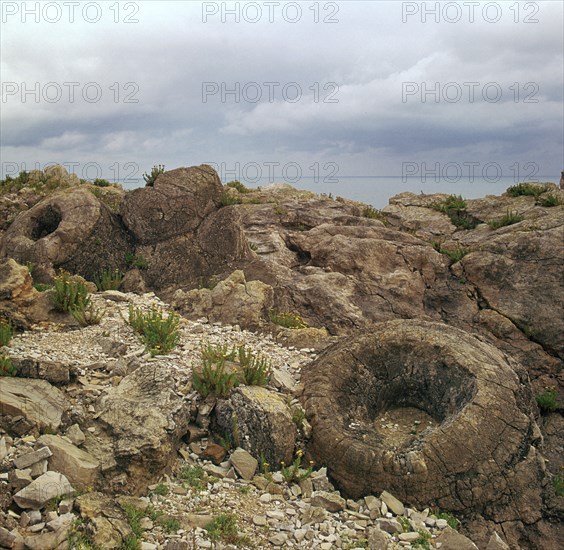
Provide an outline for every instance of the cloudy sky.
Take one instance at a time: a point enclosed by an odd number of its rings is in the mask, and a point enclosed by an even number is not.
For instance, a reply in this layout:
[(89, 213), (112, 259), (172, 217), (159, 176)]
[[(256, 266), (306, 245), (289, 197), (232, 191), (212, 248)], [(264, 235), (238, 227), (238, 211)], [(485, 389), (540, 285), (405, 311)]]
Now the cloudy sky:
[(252, 2), (144, 1), (128, 2), (1, 2), (1, 162), (3, 175), (56, 162), (65, 164), (83, 178), (127, 179), (126, 186), (142, 185), (142, 173), (158, 163), (170, 168), (206, 163), (215, 164), (224, 182), (235, 179), (254, 185), (283, 180), (300, 187), (358, 198), (382, 207), (389, 196), (402, 190), (456, 192), (469, 196), (501, 192), (513, 178), (557, 181), (563, 168), (564, 3), (560, 1), (456, 2), (348, 1)]

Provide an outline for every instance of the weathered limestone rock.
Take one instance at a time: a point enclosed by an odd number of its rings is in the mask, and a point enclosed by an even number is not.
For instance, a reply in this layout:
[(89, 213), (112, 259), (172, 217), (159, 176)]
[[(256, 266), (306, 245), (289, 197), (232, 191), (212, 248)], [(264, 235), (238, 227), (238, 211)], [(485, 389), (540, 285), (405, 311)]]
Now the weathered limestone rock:
[(392, 495), (386, 491), (383, 491), (380, 496), (381, 501), (385, 503), (389, 510), (391, 510), (395, 515), (399, 516), (403, 516), (405, 509), (403, 504), (396, 498)]
[(453, 529), (447, 526), (439, 536), (435, 540), (435, 544), (440, 542), (442, 550), (478, 550), (478, 548), (470, 539)]
[(241, 477), (246, 480), (252, 480), (258, 466), (258, 462), (255, 458), (242, 448), (237, 448), (232, 454), (230, 458), (230, 462)]
[(504, 542), (496, 532), (494, 532), (491, 537), (485, 550), (509, 550), (510, 547)]
[(14, 358), (12, 361), (17, 372), (17, 376), (23, 378), (32, 378), (45, 380), (56, 385), (65, 385), (69, 383), (70, 379), (70, 366), (60, 362), (44, 360), (24, 359)]
[(127, 473), (127, 486), (121, 489), (135, 494), (145, 490), (153, 476), (161, 473), (175, 458), (178, 441), (186, 434), (190, 417), (189, 404), (175, 393), (173, 380), (170, 372), (164, 367), (157, 364), (145, 364), (121, 380), (120, 384), (101, 397), (97, 405), (97, 417), (102, 429), (99, 437), (88, 439), (83, 448), (102, 463), (110, 465), (114, 461), (114, 467), (107, 466), (104, 475), (111, 477), (121, 472)]
[(216, 419), (218, 426), (235, 440), (237, 436), (234, 432), (236, 427), (240, 445), (254, 456), (263, 455), (268, 463), (278, 465), (282, 461), (289, 465), (292, 461), (294, 448), (297, 434), (297, 429), (292, 420), (292, 415), (287, 405), (279, 395), (259, 386), (241, 386), (233, 391), (228, 399), (218, 401), (215, 411)]
[(63, 268), (74, 273), (78, 273), (92, 281), (103, 267), (121, 268), (125, 267), (125, 255), (131, 248), (130, 240), (111, 210), (86, 189), (75, 188), (49, 196), (27, 211), (20, 214), (4, 234), (0, 243), (0, 257), (9, 256), (22, 263), (30, 262), (34, 264), (34, 275), (37, 280), (48, 280), (54, 275), (57, 268)]
[[(377, 324), (370, 333), (343, 342), (327, 350), (316, 360), (305, 367), (302, 376), (306, 414), (313, 427), (310, 451), (315, 461), (328, 464), (330, 473), (341, 489), (353, 497), (388, 490), (403, 500), (415, 504), (434, 505), (451, 511), (478, 512), (502, 522), (517, 518), (533, 523), (540, 518), (540, 487), (544, 472), (535, 446), (540, 432), (533, 418), (532, 394), (525, 373), (496, 349), (457, 329), (440, 324), (411, 320)], [(380, 431), (378, 417), (386, 411), (421, 410), (432, 419), (427, 429), (410, 436), (411, 427), (405, 426), (406, 435), (399, 440), (389, 439), (388, 431)]]
[(100, 465), (99, 463), (93, 456), (70, 443), (60, 436), (54, 435), (43, 435), (38, 439), (38, 443), (44, 445), (49, 448), (52, 454), (49, 460), (49, 466), (50, 470), (59, 472), (66, 476), (73, 486), (79, 489), (85, 489), (94, 485)]
[(328, 511), (333, 513), (341, 511), (346, 508), (346, 500), (340, 496), (339, 492), (316, 491), (312, 494), (311, 501), (311, 505), (320, 507)]
[(69, 408), (69, 404), (63, 393), (43, 380), (26, 380), (24, 384), (21, 379), (11, 378), (3, 378), (0, 387), (0, 423), (3, 416), (11, 417), (22, 416), (30, 422), (32, 426), (43, 428), (49, 427), (54, 430), (58, 430), (61, 424), (63, 415)]
[(49, 448), (42, 448), (35, 451), (21, 455), (14, 460), (14, 464), (16, 468), (20, 469), (24, 469), (34, 464), (50, 457), (53, 454)]
[(33, 481), (28, 485), (13, 496), (13, 499), (20, 508), (37, 510), (43, 507), (52, 498), (71, 495), (75, 490), (71, 485), (66, 477), (59, 473), (50, 471), (44, 474)]
[(243, 271), (236, 270), (228, 278), (220, 282), (211, 290), (207, 289), (193, 290), (186, 292), (179, 290), (175, 293), (172, 305), (188, 318), (195, 319), (206, 317), (211, 322), (221, 322), (225, 324), (237, 324), (246, 329), (255, 329), (262, 325), (268, 318), (268, 312), (273, 306), (273, 288), (259, 281), (246, 281)]

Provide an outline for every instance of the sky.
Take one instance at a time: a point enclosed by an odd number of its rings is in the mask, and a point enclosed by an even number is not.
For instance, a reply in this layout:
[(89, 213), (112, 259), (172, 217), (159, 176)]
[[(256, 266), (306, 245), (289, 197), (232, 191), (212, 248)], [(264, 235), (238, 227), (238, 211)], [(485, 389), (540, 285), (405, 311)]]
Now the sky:
[(142, 174), (160, 163), (168, 169), (205, 163), (214, 165), (224, 183), (235, 178), (251, 186), (283, 181), (299, 187), (363, 200), (382, 207), (391, 195), (402, 191), (459, 192), (469, 197), (501, 192), (513, 181), (541, 180), (558, 182), (564, 166), (564, 1), (460, 1), (456, 2), (348, 1), (253, 2), (145, 1), (128, 2), (1, 2), (0, 63), (1, 98), (0, 102), (1, 177), (55, 163), (63, 164), (82, 178), (120, 180), (128, 188), (143, 185)]

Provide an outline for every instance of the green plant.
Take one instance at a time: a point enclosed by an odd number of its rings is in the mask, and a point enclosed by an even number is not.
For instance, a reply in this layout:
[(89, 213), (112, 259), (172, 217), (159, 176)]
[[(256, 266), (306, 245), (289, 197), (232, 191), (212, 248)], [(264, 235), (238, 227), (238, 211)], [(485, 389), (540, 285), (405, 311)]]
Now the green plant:
[(149, 265), (147, 260), (141, 255), (136, 255), (131, 253), (127, 253), (125, 257), (125, 262), (128, 267), (134, 267), (139, 269), (144, 270), (148, 269)]
[(445, 255), (455, 263), (459, 261), (467, 255), (470, 251), (468, 248), (462, 247), (459, 244), (456, 249), (451, 250), (443, 248), (440, 249), (440, 252)]
[(309, 326), (299, 313), (287, 311), (288, 312), (277, 312), (273, 310), (270, 310), (269, 315), (271, 322), (282, 327), (292, 329), (301, 329), (306, 328)]
[(238, 349), (238, 360), (241, 367), (241, 372), (242, 382), (247, 385), (265, 386), (269, 382), (271, 373), (271, 364), (266, 358), (261, 355), (255, 355), (253, 351), (242, 344)]
[(272, 481), (273, 479), (272, 474), (270, 470), (270, 464), (267, 462), (263, 452), (260, 453), (259, 462), (259, 470), (261, 473), (267, 480)]
[(252, 490), (252, 485), (248, 484), (250, 485), (243, 485), (239, 487), (239, 492), (244, 495), (249, 495)]
[(169, 313), (167, 317), (164, 316), (164, 311), (153, 306), (150, 311), (146, 313), (130, 304), (129, 309), (129, 323), (135, 331), (139, 333), (146, 348), (152, 355), (165, 354), (172, 350), (178, 343), (180, 338), (179, 331), (180, 317), (174, 313)]
[(90, 301), (88, 290), (84, 283), (76, 277), (71, 276), (68, 272), (61, 270), (54, 280), (54, 290), (52, 298), (55, 309), (62, 312), (69, 312), (74, 308), (81, 305), (86, 308)]
[(42, 283), (34, 283), (33, 286), (36, 290), (40, 292), (44, 292), (52, 289), (54, 285)]
[(521, 183), (511, 186), (506, 190), (507, 194), (513, 197), (524, 196), (533, 196), (537, 197), (541, 194), (547, 190), (547, 186), (529, 183)]
[(213, 362), (219, 361), (221, 359), (230, 361), (234, 361), (236, 357), (237, 352), (234, 346), (229, 348), (228, 344), (211, 344), (207, 343), (201, 346), (201, 355), (203, 360), (207, 360)]
[(180, 527), (180, 523), (176, 518), (168, 516), (162, 516), (157, 519), (158, 523), (163, 529), (167, 533), (172, 533), (177, 531)]
[(380, 210), (377, 209), (370, 205), (365, 207), (362, 213), (362, 217), (384, 221), (386, 221), (386, 217), (384, 213)]
[(106, 268), (101, 271), (95, 278), (95, 283), (97, 287), (98, 291), (118, 290), (120, 286), (123, 279), (123, 273), (117, 269)]
[(279, 205), (276, 205), (273, 209), (275, 214), (279, 216), (280, 217), (286, 216), (288, 213), (288, 209)]
[(72, 317), (82, 326), (91, 326), (100, 324), (101, 321), (105, 313), (105, 310), (97, 308), (90, 300), (86, 306), (83, 302), (80, 302), (70, 310)]
[(544, 207), (553, 207), (561, 205), (562, 201), (557, 196), (552, 194), (549, 194), (545, 196), (541, 196), (537, 197), (536, 201), (536, 205)]
[(235, 515), (231, 514), (222, 513), (217, 516), (208, 524), (205, 527), (209, 534), (211, 540), (215, 542), (219, 540), (229, 544), (234, 544), (239, 540), (238, 532), (237, 519)]
[(445, 512), (440, 512), (436, 511), (435, 515), (437, 519), (442, 519), (446, 520), (448, 525), (453, 529), (457, 530), (458, 529), (460, 525), (460, 521), (454, 517), (451, 513)]
[(88, 536), (84, 532), (84, 521), (81, 519), (76, 519), (71, 525), (68, 531), (68, 535), (67, 542), (69, 550), (103, 550), (102, 548), (94, 544)]
[(434, 203), (431, 207), (437, 211), (445, 213), (456, 227), (464, 229), (474, 229), (479, 222), (469, 214), (466, 210), (467, 205), (465, 200), (459, 195), (451, 195), (442, 201)]
[(242, 198), (240, 197), (227, 192), (223, 192), (220, 198), (220, 204), (222, 207), (240, 204), (242, 204)]
[(169, 489), (167, 485), (160, 483), (156, 485), (157, 486), (153, 489), (153, 493), (160, 496), (165, 496), (169, 493)]
[(195, 390), (204, 398), (211, 394), (220, 397), (224, 397), (228, 395), (231, 390), (239, 384), (239, 381), (236, 373), (229, 373), (225, 372), (225, 356), (214, 360), (203, 357), (203, 367), (201, 372), (194, 370), (192, 376), (192, 383)]
[(253, 242), (250, 242), (249, 245), (250, 250), (254, 251), (254, 252), (258, 251), (258, 247), (259, 248), (257, 244)]
[(508, 210), (505, 215), (501, 218), (497, 220), (492, 220), (487, 223), (492, 229), (496, 229), (514, 224), (519, 222), (523, 220), (523, 216), (520, 215), (515, 212)]
[(204, 487), (203, 479), (205, 475), (203, 468), (199, 466), (186, 466), (181, 469), (179, 473), (179, 477), (185, 481), (191, 487), (197, 491), (202, 490)]
[(154, 186), (154, 184), (159, 175), (165, 172), (164, 171), (165, 165), (155, 165), (152, 169), (150, 174), (144, 173), (143, 178), (147, 186)]
[(106, 187), (111, 186), (111, 184), (108, 180), (100, 178), (96, 178), (93, 182), (93, 186), (94, 185), (98, 187)]
[(141, 511), (131, 504), (126, 504), (122, 507), (127, 519), (133, 533), (137, 537), (141, 537), (143, 533), (143, 530), (141, 526), (141, 519), (146, 515)]
[(7, 376), (15, 376), (17, 372), (9, 356), (0, 355), (0, 377)]
[(300, 406), (295, 406), (292, 410), (292, 420), (294, 424), (295, 424), (299, 431), (302, 431), (304, 427), (305, 413), (304, 409)]
[(557, 391), (555, 387), (547, 387), (542, 393), (536, 396), (536, 401), (539, 408), (542, 412), (552, 412), (556, 410), (559, 405), (557, 395)]
[(229, 187), (237, 190), (239, 193), (244, 194), (249, 193), (251, 190), (246, 187), (245, 185), (240, 182), (236, 180), (226, 183), (226, 187)]
[(408, 532), (412, 530), (411, 522), (410, 522), (409, 518), (408, 518), (404, 516), (398, 516), (397, 519), (401, 525), (403, 530), (403, 532)]
[(118, 550), (141, 550), (141, 541), (137, 537), (133, 535), (129, 535), (123, 539), (120, 546)]
[(7, 346), (11, 340), (13, 336), (13, 328), (11, 324), (7, 321), (3, 319), (0, 319), (0, 347)]
[(291, 483), (295, 482), (297, 483), (310, 477), (313, 471), (313, 462), (310, 462), (310, 466), (306, 469), (302, 469), (301, 465), (303, 454), (303, 450), (299, 449), (296, 452), (296, 456), (293, 462), (290, 466), (285, 466), (285, 462), (281, 462), (282, 467), (281, 472), (286, 482)]
[(430, 532), (420, 529), (419, 531), (418, 529), (419, 537), (412, 543), (414, 548), (421, 548), (425, 550), (431, 550), (430, 541), (432, 540), (432, 536)]

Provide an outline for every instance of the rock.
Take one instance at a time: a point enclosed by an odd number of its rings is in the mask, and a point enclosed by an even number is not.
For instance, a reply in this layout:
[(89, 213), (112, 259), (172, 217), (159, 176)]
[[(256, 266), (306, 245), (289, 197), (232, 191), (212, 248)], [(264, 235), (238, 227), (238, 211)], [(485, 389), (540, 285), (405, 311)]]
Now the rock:
[[(504, 519), (528, 517), (532, 523), (540, 517), (539, 483), (544, 475), (534, 446), (536, 425), (531, 414), (532, 393), (522, 369), (495, 348), (458, 329), (439, 324), (416, 320), (377, 324), (370, 333), (347, 340), (323, 352), (318, 359), (307, 365), (302, 372), (306, 413), (313, 427), (313, 435), (309, 449), (315, 462), (331, 464), (330, 475), (346, 493), (354, 498), (386, 489), (404, 500), (449, 510), (492, 514), (492, 518)], [(410, 426), (405, 428), (406, 435), (399, 444), (387, 445), (386, 440), (374, 427), (374, 421), (393, 404), (395, 409), (410, 408), (425, 411), (432, 425), (419, 435), (409, 437)], [(505, 480), (500, 471), (512, 476), (511, 483)], [(505, 443), (499, 446), (500, 436)], [(468, 474), (476, 470), (480, 475)]]
[(47, 472), (33, 481), (13, 496), (14, 500), (20, 508), (29, 509), (39, 509), (43, 507), (47, 501), (53, 498), (63, 496), (67, 496), (73, 493), (74, 489), (71, 485), (66, 477), (59, 473), (55, 472)]
[(441, 550), (478, 550), (478, 548), (470, 539), (453, 529), (447, 526), (435, 540), (435, 546), (439, 543), (441, 544)]
[(92, 487), (95, 483), (100, 464), (93, 456), (70, 443), (65, 439), (56, 435), (43, 435), (38, 439), (38, 443), (44, 445), (50, 449), (52, 453), (49, 463), (49, 469), (60, 472), (65, 475), (74, 487), (81, 489)]
[(376, 524), (377, 528), (383, 531), (392, 535), (403, 532), (403, 528), (397, 520), (393, 519), (386, 518), (376, 519)]
[(238, 429), (239, 444), (255, 456), (263, 455), (266, 461), (273, 466), (282, 463), (291, 464), (297, 435), (297, 429), (292, 419), (292, 414), (283, 399), (278, 395), (262, 387), (256, 386), (241, 386), (233, 391), (229, 399), (219, 400), (216, 406), (216, 418), (218, 426), (235, 441), (234, 422)]
[(205, 449), (200, 454), (201, 458), (212, 461), (216, 465), (218, 465), (224, 460), (226, 453), (225, 449), (220, 445), (213, 443), (208, 443)]
[(207, 525), (213, 521), (213, 515), (209, 514), (200, 513), (198, 514), (186, 514), (182, 516), (182, 524), (185, 529), (189, 529), (197, 527), (204, 529)]
[(41, 448), (41, 449), (24, 454), (19, 456), (14, 460), (14, 464), (16, 468), (20, 469), (24, 469), (34, 464), (50, 457), (53, 454), (49, 448)]
[(392, 495), (386, 491), (383, 491), (380, 496), (381, 501), (385, 502), (389, 510), (391, 510), (395, 515), (399, 516), (403, 516), (405, 511), (404, 505), (396, 498)]
[(49, 428), (53, 430), (58, 430), (61, 424), (63, 415), (69, 407), (68, 401), (59, 390), (43, 380), (26, 380), (25, 384), (15, 378), (3, 378), (0, 388), (0, 410), (2, 414), (13, 417), (22, 416), (33, 425), (42, 429)]
[(22, 470), (14, 469), (9, 474), (9, 481), (13, 491), (19, 491), (25, 487), (26, 487), (33, 481), (31, 475), (31, 469)]
[(69, 366), (58, 362), (43, 360), (24, 359), (14, 358), (12, 362), (17, 372), (17, 376), (23, 378), (32, 378), (45, 380), (56, 385), (65, 385), (69, 383), (70, 379), (70, 370)]
[(50, 531), (34, 536), (25, 537), (25, 546), (31, 550), (43, 550), (60, 547), (68, 538), (69, 527), (76, 517), (72, 514), (67, 514), (48, 524)]
[(200, 225), (205, 217), (219, 208), (222, 188), (218, 175), (212, 168), (205, 164), (198, 167), (180, 168), (165, 172), (159, 176), (152, 187), (148, 186), (129, 192), (121, 206), (121, 213), (124, 223), (139, 242), (154, 243), (168, 240), (174, 237), (195, 231)]
[(67, 430), (65, 434), (71, 441), (75, 446), (80, 447), (85, 441), (85, 436), (78, 424), (72, 424)]
[(381, 502), (379, 499), (372, 495), (368, 495), (364, 497), (364, 501), (367, 509), (370, 511), (374, 510), (378, 510), (379, 511), (381, 506)]
[(12, 548), (12, 546), (16, 539), (15, 535), (14, 535), (9, 531), (5, 528), (0, 526), (0, 547), (8, 548)]
[(317, 491), (313, 493), (311, 500), (311, 505), (323, 508), (328, 511), (333, 513), (341, 511), (346, 508), (346, 502), (344, 498), (342, 498), (338, 492), (331, 493), (323, 491)]
[(288, 539), (288, 535), (284, 533), (278, 533), (269, 537), (269, 541), (272, 545), (276, 547), (284, 545)]
[(55, 269), (62, 268), (74, 273), (78, 273), (90, 280), (94, 280), (101, 268), (106, 266), (118, 269), (125, 267), (125, 255), (131, 248), (130, 239), (120, 224), (116, 215), (90, 192), (82, 187), (48, 196), (30, 209), (20, 214), (9, 227), (0, 241), (0, 257), (9, 256), (22, 263), (31, 262), (35, 265), (34, 274), (37, 279), (47, 282), (55, 273)]
[(8, 454), (8, 450), (5, 437), (1, 437), (0, 440), (0, 463)]
[(292, 393), (295, 391), (295, 382), (293, 378), (287, 371), (273, 367), (271, 375), (271, 380), (275, 387), (280, 389), (285, 392)]
[(421, 536), (418, 532), (405, 532), (399, 534), (398, 537), (400, 541), (410, 542), (414, 542), (416, 540)]
[(169, 369), (156, 363), (150, 363), (141, 366), (132, 373), (122, 379), (118, 386), (108, 390), (106, 394), (100, 397), (97, 404), (97, 419), (102, 429), (98, 437), (87, 440), (83, 448), (103, 464), (107, 462), (108, 466), (102, 473), (110, 479), (118, 473), (125, 473), (127, 477), (127, 490), (134, 494), (144, 491), (151, 482), (152, 477), (160, 476), (163, 470), (172, 463), (176, 455), (176, 449), (181, 439), (186, 433), (190, 417), (189, 404), (174, 392), (174, 383)]
[(252, 480), (258, 466), (258, 461), (250, 454), (242, 448), (237, 448), (231, 455), (230, 462), (241, 477), (246, 480)]
[(247, 282), (243, 271), (237, 270), (210, 290), (205, 288), (186, 292), (179, 290), (175, 293), (172, 305), (186, 317), (194, 320), (204, 317), (211, 322), (220, 322), (226, 324), (236, 324), (245, 329), (256, 329), (263, 325), (268, 317), (268, 313), (273, 304), (273, 291), (272, 287), (258, 280)]
[(504, 542), (496, 532), (494, 532), (489, 540), (486, 550), (509, 550), (510, 547)]
[(391, 538), (388, 534), (377, 527), (370, 527), (367, 532), (368, 548), (371, 550), (383, 550), (387, 548)]

